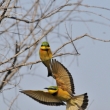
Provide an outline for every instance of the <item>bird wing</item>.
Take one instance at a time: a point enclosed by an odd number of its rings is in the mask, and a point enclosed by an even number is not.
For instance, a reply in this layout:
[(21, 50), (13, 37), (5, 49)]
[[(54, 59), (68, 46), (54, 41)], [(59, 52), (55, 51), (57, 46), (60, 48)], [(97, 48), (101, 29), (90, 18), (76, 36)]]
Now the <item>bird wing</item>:
[(59, 62), (54, 59), (52, 59), (51, 63), (50, 67), (51, 65), (51, 69), (52, 73), (54, 79), (55, 77), (56, 82), (58, 87), (62, 88), (62, 89), (67, 91), (71, 94), (75, 94), (74, 90), (75, 92), (75, 90), (73, 81), (72, 76), (65, 66)]
[(55, 106), (64, 105), (65, 105), (65, 103), (53, 96), (49, 93), (47, 92), (42, 91), (30, 90), (22, 90), (24, 91), (20, 91), (20, 92), (25, 94), (32, 98), (40, 103), (47, 105)]

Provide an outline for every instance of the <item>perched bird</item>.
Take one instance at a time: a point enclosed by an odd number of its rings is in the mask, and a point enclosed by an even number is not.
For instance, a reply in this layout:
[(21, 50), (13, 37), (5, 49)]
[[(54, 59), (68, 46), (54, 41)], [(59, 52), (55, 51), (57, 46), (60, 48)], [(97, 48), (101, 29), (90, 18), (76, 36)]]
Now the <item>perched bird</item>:
[(51, 76), (52, 76), (51, 69), (50, 68), (50, 64), (52, 56), (52, 53), (48, 42), (42, 42), (39, 52), (40, 59), (42, 60), (43, 64), (47, 67), (48, 71), (48, 77)]
[[(43, 88), (49, 90), (47, 91), (31, 90), (29, 90), (19, 91), (27, 95), (40, 103), (47, 105), (55, 106), (66, 105), (66, 110), (85, 110), (88, 104), (88, 97), (87, 93), (75, 96), (72, 94), (76, 93), (74, 91), (74, 86), (72, 77), (68, 70), (59, 62), (53, 59), (52, 60), (52, 61), (50, 65), (53, 77), (55, 78), (57, 85), (58, 86), (51, 86), (47, 88)], [(64, 103), (65, 101), (66, 103), (66, 104)]]

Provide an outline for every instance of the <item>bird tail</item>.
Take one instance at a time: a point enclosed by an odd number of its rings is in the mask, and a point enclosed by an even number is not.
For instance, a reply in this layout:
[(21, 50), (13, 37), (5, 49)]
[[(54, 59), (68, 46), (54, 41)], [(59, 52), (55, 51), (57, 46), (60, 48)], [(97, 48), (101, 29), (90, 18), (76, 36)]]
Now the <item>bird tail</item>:
[(52, 74), (50, 67), (47, 67), (48, 73), (48, 77), (53, 75)]
[(81, 95), (75, 96), (71, 99), (68, 101), (67, 102), (66, 110), (85, 110), (88, 104), (88, 97), (87, 93)]
[(51, 76), (52, 76), (52, 72), (50, 68), (51, 59), (43, 61), (43, 64), (47, 67), (48, 73), (48, 77)]

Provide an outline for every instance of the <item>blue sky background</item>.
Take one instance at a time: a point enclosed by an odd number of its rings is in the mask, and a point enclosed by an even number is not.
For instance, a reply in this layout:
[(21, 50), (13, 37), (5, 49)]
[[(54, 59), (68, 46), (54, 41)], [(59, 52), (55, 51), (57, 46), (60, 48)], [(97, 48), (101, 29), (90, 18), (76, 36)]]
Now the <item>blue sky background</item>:
[[(87, 37), (85, 37), (81, 39), (74, 42), (74, 43), (80, 54), (79, 56), (73, 56), (71, 55), (55, 58), (59, 61), (66, 67), (67, 67), (71, 74), (72, 74), (75, 86), (75, 91), (76, 95), (82, 94), (86, 92), (88, 93), (89, 99), (89, 104), (87, 110), (110, 110), (110, 57), (110, 42), (105, 42), (97, 41)], [(65, 110), (66, 108), (65, 106), (53, 107), (40, 104), (27, 96), (21, 93), (19, 93), (20, 88), (24, 90), (26, 89), (31, 90), (43, 90), (43, 88), (53, 85), (56, 85), (55, 80), (51, 78), (52, 77), (47, 78), (47, 71), (45, 67), (42, 63), (40, 63), (32, 66), (33, 69), (30, 69), (30, 66), (24, 67), (19, 71), (20, 75), (25, 74), (23, 77), (18, 76), (17, 80), (21, 80), (19, 87), (9, 90), (3, 92), (5, 93), (0, 94), (0, 109), (3, 110), (7, 110), (8, 106), (6, 106), (3, 100), (3, 94), (9, 101), (15, 98), (15, 96), (19, 94), (17, 101), (13, 104), (12, 109), (12, 110), (16, 109), (17, 110), (45, 110), (43, 109), (52, 110)], [(86, 13), (77, 12), (71, 13), (73, 14), (69, 17), (73, 19), (74, 20), (70, 22), (67, 21), (61, 24), (59, 27), (59, 32), (65, 35), (66, 34), (65, 23), (67, 27), (69, 32), (71, 32), (71, 24), (72, 26), (72, 37), (73, 39), (86, 33), (94, 37), (101, 39), (109, 40), (110, 38), (110, 10), (106, 10), (94, 8), (79, 7), (78, 9), (84, 11), (84, 10), (93, 12), (99, 14), (103, 15), (104, 17), (109, 18), (109, 20), (102, 18), (102, 17), (85, 12)], [(83, 3), (92, 6), (96, 6), (101, 7), (110, 8), (110, 1), (108, 0), (84, 0)], [(62, 45), (61, 41), (57, 38), (53, 39), (54, 35), (48, 35), (47, 37), (53, 52), (60, 46)], [(37, 50), (36, 52), (36, 56), (31, 58), (29, 61), (39, 60), (39, 54)], [(65, 47), (65, 51), (67, 52), (71, 52), (72, 48), (73, 48), (71, 44), (70, 44)], [(93, 20), (97, 22), (98, 23), (91, 22), (87, 22), (73, 21), (76, 20)], [(61, 38), (63, 43), (67, 42), (67, 40), (62, 37)], [(32, 4), (27, 3), (24, 8), (26, 8)], [(24, 0), (19, 2), (22, 4), (22, 2), (26, 3), (28, 1)], [(60, 2), (57, 0), (56, 4)], [(57, 27), (55, 31), (57, 31), (58, 29)], [(45, 39), (41, 40), (45, 42)], [(41, 46), (39, 45), (38, 49)], [(13, 82), (17, 82), (15, 81), (13, 80)], [(9, 104), (8, 100), (7, 103)], [(64, 50), (61, 51), (64, 52)], [(61, 2), (64, 0), (60, 1)], [(102, 24), (99, 23), (104, 23)]]

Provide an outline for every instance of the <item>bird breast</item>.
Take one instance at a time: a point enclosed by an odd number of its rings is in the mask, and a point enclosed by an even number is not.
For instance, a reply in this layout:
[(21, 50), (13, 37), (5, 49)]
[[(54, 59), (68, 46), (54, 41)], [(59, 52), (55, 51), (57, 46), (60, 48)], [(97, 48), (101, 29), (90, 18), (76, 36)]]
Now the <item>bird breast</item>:
[(60, 100), (65, 101), (66, 101), (70, 99), (71, 99), (71, 95), (66, 91), (65, 91), (60, 88), (58, 90), (57, 96)]

